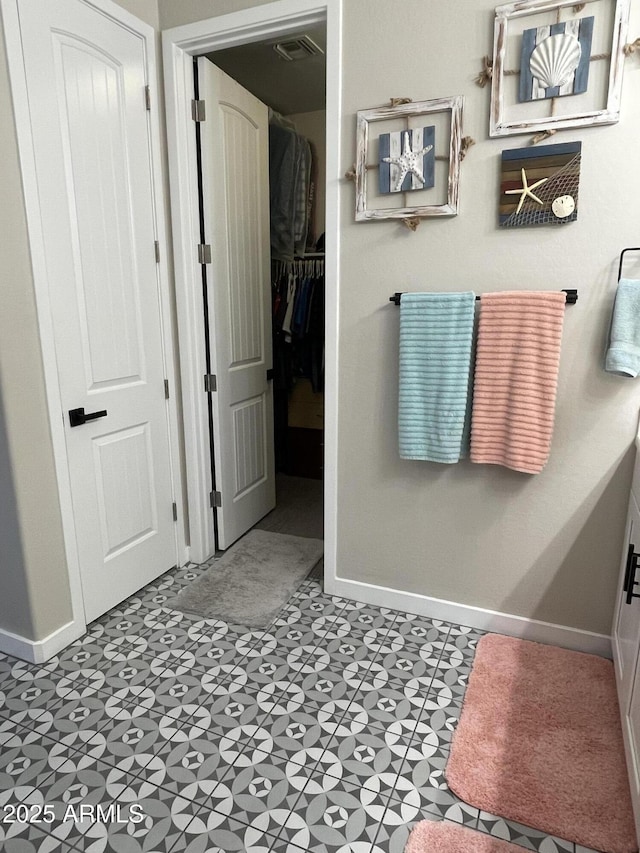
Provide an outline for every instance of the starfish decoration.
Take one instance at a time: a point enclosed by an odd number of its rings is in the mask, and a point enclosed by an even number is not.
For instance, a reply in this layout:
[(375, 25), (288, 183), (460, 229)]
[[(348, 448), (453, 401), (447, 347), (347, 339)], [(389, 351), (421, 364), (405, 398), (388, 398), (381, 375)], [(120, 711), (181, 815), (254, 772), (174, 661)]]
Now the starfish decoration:
[(546, 182), (549, 178), (543, 178), (534, 183), (535, 184), (528, 185), (526, 173), (524, 168), (521, 169), (522, 183), (522, 189), (514, 189), (505, 191), (505, 194), (521, 194), (521, 196), (516, 211), (516, 215), (520, 213), (522, 207), (525, 199), (528, 196), (541, 205), (545, 203), (531, 191)]
[(425, 180), (423, 174), (423, 155), (429, 152), (434, 147), (431, 145), (427, 146), (418, 151), (412, 150), (408, 132), (403, 133), (403, 146), (402, 155), (395, 157), (386, 157), (382, 158), (384, 162), (397, 165), (401, 171), (394, 191), (398, 193), (401, 189), (403, 181), (408, 174), (414, 174), (423, 185)]

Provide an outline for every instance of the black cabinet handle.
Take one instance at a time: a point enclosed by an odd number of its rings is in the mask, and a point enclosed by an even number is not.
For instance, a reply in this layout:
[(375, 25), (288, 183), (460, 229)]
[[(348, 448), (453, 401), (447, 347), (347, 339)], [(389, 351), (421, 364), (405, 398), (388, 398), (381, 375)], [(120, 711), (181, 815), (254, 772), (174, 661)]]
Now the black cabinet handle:
[(630, 554), (629, 563), (629, 568), (626, 587), (626, 601), (627, 605), (632, 603), (633, 598), (640, 598), (640, 594), (633, 592), (634, 587), (639, 583), (636, 579), (636, 572), (640, 558), (640, 554), (634, 551)]
[(76, 427), (82, 425), (86, 422), (107, 416), (107, 410), (103, 410), (91, 413), (86, 413), (83, 407), (74, 409), (68, 411), (71, 428), (72, 427)]
[(630, 574), (635, 547), (633, 543), (630, 543), (628, 547), (628, 551), (625, 571), (623, 589), (625, 593), (628, 591)]

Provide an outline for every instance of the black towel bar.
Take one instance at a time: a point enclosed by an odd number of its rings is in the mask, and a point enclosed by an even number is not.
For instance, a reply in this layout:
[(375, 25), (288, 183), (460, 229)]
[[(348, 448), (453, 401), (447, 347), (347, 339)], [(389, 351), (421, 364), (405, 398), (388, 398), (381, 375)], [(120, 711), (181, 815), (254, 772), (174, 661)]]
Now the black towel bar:
[(622, 272), (623, 262), (624, 256), (626, 252), (633, 251), (640, 252), (640, 247), (630, 247), (623, 249), (620, 255), (619, 267), (618, 274), (618, 281), (620, 281)]
[[(574, 304), (578, 301), (578, 296), (577, 289), (564, 289), (563, 291), (566, 295), (566, 300), (565, 300), (567, 304)], [(389, 301), (394, 303), (398, 307), (400, 304), (402, 293), (397, 292), (389, 298)], [(476, 296), (476, 300), (480, 300), (481, 296)]]

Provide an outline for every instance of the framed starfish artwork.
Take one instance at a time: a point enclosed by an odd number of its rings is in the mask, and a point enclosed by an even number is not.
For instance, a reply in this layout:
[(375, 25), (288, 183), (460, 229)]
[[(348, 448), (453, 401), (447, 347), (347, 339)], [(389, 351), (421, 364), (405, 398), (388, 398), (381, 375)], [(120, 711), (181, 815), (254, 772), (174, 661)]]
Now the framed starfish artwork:
[[(459, 96), (419, 102), (392, 102), (391, 106), (358, 111), (357, 116), (357, 156), (355, 170), (356, 196), (355, 221), (401, 219), (414, 230), (418, 220), (424, 217), (457, 215), (458, 211), (459, 178), (461, 154), (463, 97)], [(372, 127), (383, 132), (372, 133)]]
[(557, 225), (576, 221), (578, 214), (578, 195), (580, 174), (581, 142), (568, 143), (513, 149), (502, 152), (499, 213), (500, 227), (517, 227), (552, 224)]
[(491, 81), (490, 137), (535, 132), (537, 142), (559, 129), (615, 123), (619, 121), (623, 73), (630, 6), (630, 0), (588, 0), (578, 3), (574, 0), (519, 0), (497, 7), (495, 11), (493, 58), (485, 57), (485, 69), (475, 81), (482, 86)]

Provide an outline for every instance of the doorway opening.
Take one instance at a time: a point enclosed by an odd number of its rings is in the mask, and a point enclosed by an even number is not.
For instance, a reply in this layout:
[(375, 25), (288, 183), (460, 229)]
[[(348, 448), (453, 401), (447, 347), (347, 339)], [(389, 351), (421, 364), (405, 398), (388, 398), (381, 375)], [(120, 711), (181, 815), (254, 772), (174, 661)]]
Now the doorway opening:
[(206, 410), (207, 396), (203, 392), (203, 376), (206, 372), (204, 357), (202, 311), (202, 292), (193, 285), (201, 278), (196, 245), (199, 241), (196, 147), (193, 129), (193, 57), (232, 47), (300, 33), (310, 26), (326, 22), (327, 34), (326, 112), (327, 116), (326, 170), (325, 339), (324, 444), (323, 496), (324, 508), (324, 582), (327, 593), (336, 594), (337, 502), (339, 362), (338, 339), (339, 296), (340, 189), (343, 166), (341, 159), (341, 54), (342, 0), (281, 0), (163, 31), (163, 47), (177, 317), (182, 395), (190, 559), (197, 563), (205, 562), (215, 551), (209, 460), (209, 434)]
[[(254, 315), (261, 310), (268, 311), (268, 382), (263, 410), (251, 422), (257, 425), (254, 440), (244, 424), (241, 437), (224, 428), (225, 404), (210, 396), (208, 411), (213, 493), (225, 497), (219, 486), (224, 480), (223, 461), (235, 455), (240, 442), (248, 442), (241, 455), (253, 457), (252, 480), (247, 480), (241, 497), (253, 490), (251, 514), (244, 513), (242, 521), (215, 518), (216, 548), (226, 548), (251, 527), (305, 537), (323, 539), (324, 371), (326, 120), (326, 26), (324, 22), (286, 36), (214, 51), (194, 61), (195, 99), (200, 100), (204, 78), (214, 73), (215, 105), (204, 104), (213, 121), (213, 110), (220, 108), (220, 124), (226, 125), (230, 111), (236, 109), (242, 117), (226, 130), (218, 151), (226, 162), (219, 172), (206, 166), (207, 155), (202, 145), (217, 145), (209, 129), (196, 122), (201, 210), (201, 243), (208, 245), (207, 212), (211, 231), (216, 231), (215, 220), (227, 220), (227, 240), (235, 238), (230, 229), (237, 228), (244, 256), (225, 264), (203, 264), (204, 339), (208, 374), (216, 360), (216, 336), (226, 334), (219, 326), (228, 320), (246, 335), (256, 334), (255, 349), (245, 346), (245, 356), (252, 352), (259, 361), (261, 325)], [(246, 184), (229, 162), (241, 157), (243, 167), (251, 169), (254, 156), (252, 126), (261, 120), (251, 115), (252, 102), (245, 99), (245, 90), (267, 108), (268, 127), (261, 143), (268, 147), (268, 205), (258, 214), (269, 221), (267, 257), (247, 263), (250, 253), (260, 253), (260, 225), (246, 225), (256, 211), (242, 211), (241, 202), (229, 200), (230, 194), (246, 192)], [(217, 191), (210, 183), (223, 183), (227, 197), (225, 210), (208, 196)], [(233, 288), (227, 301), (216, 299), (215, 288)], [(275, 473), (275, 508), (266, 480)], [(267, 291), (263, 302), (249, 293), (255, 287)], [(259, 408), (259, 393), (254, 389), (250, 405)], [(228, 149), (232, 146), (248, 146), (241, 155)], [(244, 399), (235, 400), (235, 411), (248, 405)], [(238, 128), (249, 117), (249, 135)], [(226, 251), (216, 240), (211, 252)], [(239, 463), (235, 460), (236, 486)]]

